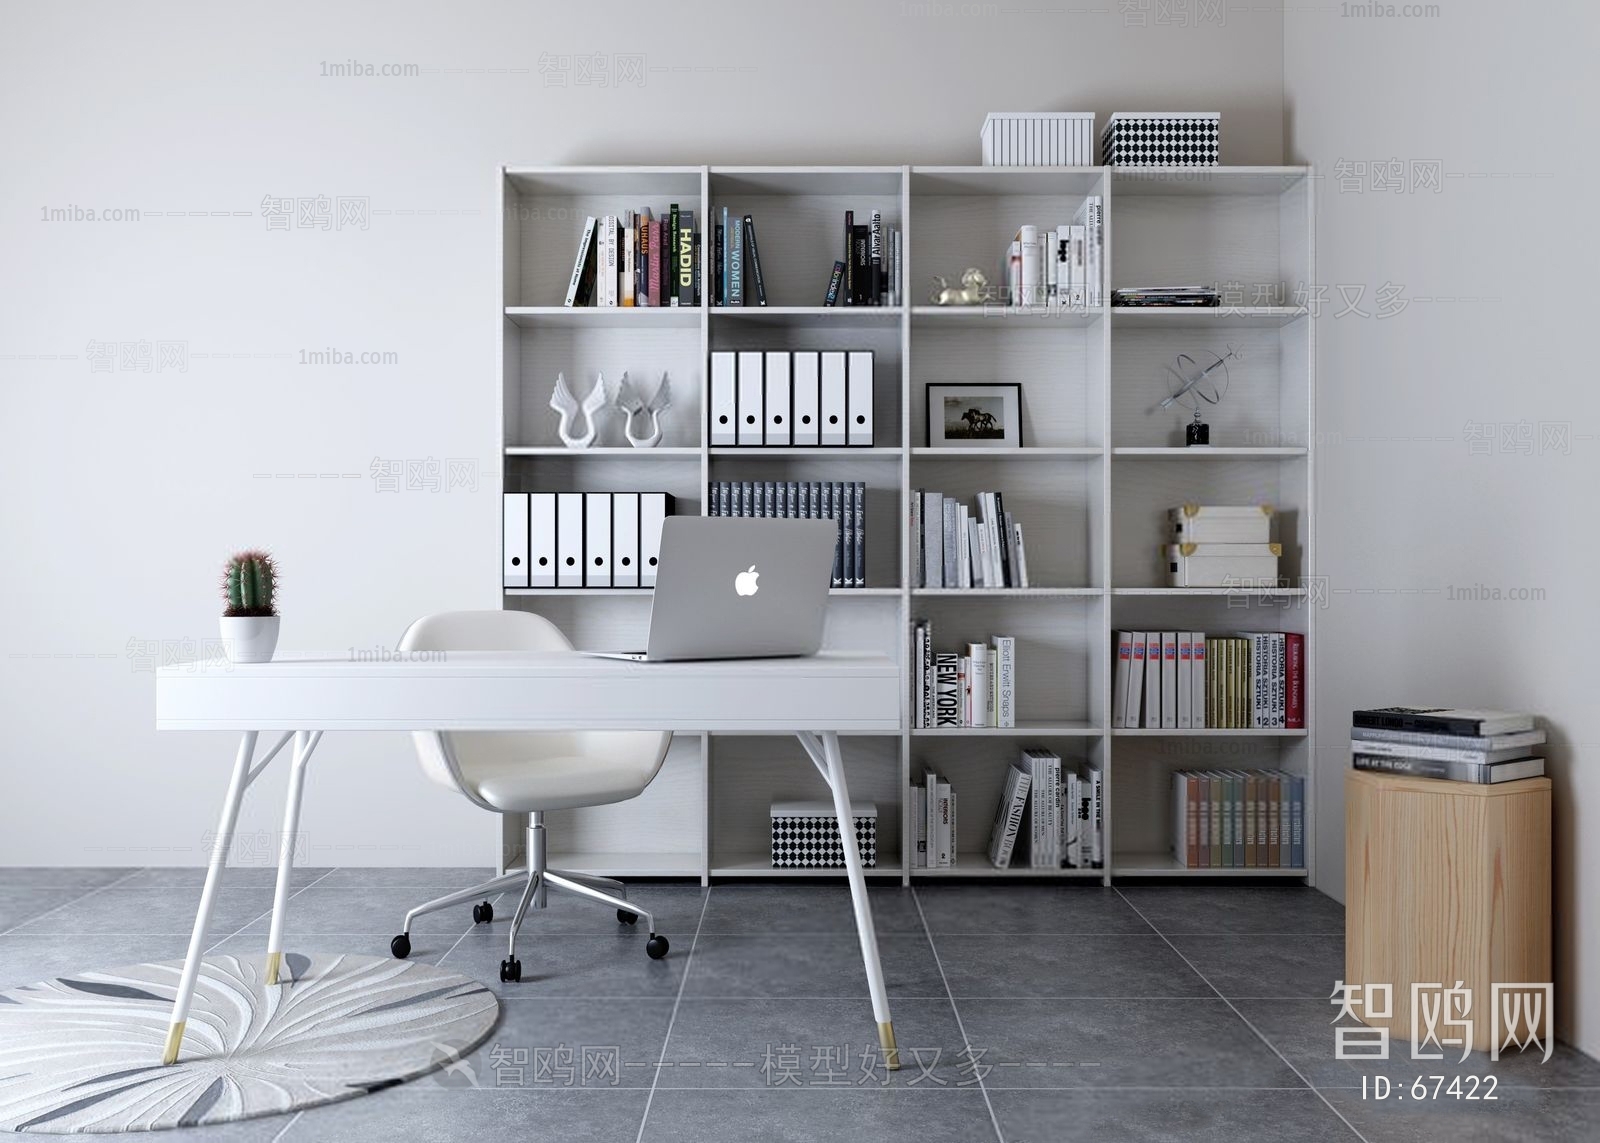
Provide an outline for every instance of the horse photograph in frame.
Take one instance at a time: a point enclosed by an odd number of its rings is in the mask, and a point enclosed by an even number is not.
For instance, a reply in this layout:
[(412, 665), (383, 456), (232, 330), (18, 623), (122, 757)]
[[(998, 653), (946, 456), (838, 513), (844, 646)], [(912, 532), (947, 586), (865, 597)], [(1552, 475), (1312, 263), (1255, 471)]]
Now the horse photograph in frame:
[(1020, 383), (930, 383), (926, 385), (927, 439), (929, 447), (949, 447), (1010, 449), (1023, 447), (1020, 402)]

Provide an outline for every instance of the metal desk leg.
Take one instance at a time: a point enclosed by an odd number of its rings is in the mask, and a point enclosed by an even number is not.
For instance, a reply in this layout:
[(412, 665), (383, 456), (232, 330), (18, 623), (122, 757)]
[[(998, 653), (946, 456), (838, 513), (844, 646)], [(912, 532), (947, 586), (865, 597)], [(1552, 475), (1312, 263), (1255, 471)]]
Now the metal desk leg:
[(890, 1071), (899, 1069), (899, 1061), (872, 914), (860, 855), (856, 839), (850, 800), (837, 732), (823, 731), (816, 735), (802, 733), (798, 737), (831, 789), (868, 985), (886, 1066)]
[(257, 731), (243, 733), (223, 806), (206, 877), (188, 948), (184, 967), (175, 1000), (162, 1061), (164, 1065), (173, 1064), (177, 1058), (206, 940), (215, 894), (228, 858), (243, 795), (253, 776), (251, 765), (258, 736)]
[(321, 731), (315, 733), (297, 732), (286, 800), (274, 901), (270, 926), (264, 981), (271, 986), (279, 983), (283, 929), (302, 795), (305, 768), (321, 737)]

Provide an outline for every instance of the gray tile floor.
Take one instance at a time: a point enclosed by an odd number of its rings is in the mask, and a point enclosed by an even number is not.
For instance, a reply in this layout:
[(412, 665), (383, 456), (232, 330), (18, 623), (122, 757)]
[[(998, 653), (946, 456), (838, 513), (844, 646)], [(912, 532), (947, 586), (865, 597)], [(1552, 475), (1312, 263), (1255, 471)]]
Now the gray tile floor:
[[(840, 884), (638, 885), (632, 888), (674, 946), (664, 962), (646, 958), (641, 933), (617, 924), (608, 912), (558, 895), (523, 928), (521, 984), (498, 983), (509, 899), (491, 927), (472, 927), (466, 906), (428, 918), (413, 930), (414, 956), (489, 981), (503, 1000), (501, 1021), (481, 1050), (449, 1071), (367, 1097), (293, 1115), (180, 1133), (183, 1140), (308, 1143), (317, 1140), (521, 1138), (604, 1141), (890, 1139), (937, 1141), (1182, 1140), (1554, 1141), (1600, 1139), (1600, 1063), (1560, 1046), (1552, 1059), (1413, 1063), (1402, 1044), (1388, 1063), (1335, 1060), (1330, 995), (1342, 964), (1343, 909), (1306, 888), (945, 885), (871, 891), (904, 1066), (895, 1074), (881, 1068), (847, 892)], [(0, 870), (0, 989), (73, 970), (182, 956), (201, 880), (198, 870)], [(363, 951), (382, 956), (407, 907), (482, 878), (482, 870), (301, 870), (289, 918), (290, 951)], [(267, 870), (231, 869), (216, 910), (215, 950), (261, 951), (272, 889)], [(1497, 1077), (1495, 1101), (1363, 1099), (1362, 1078), (1382, 1075), (1395, 1082), (1438, 1073)]]

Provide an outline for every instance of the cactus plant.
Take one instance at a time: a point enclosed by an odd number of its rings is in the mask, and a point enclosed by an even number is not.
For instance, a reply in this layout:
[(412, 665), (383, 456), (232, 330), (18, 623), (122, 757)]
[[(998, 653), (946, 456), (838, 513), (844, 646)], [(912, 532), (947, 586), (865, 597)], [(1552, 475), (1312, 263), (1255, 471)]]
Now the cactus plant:
[(263, 551), (249, 550), (234, 554), (226, 563), (221, 586), (226, 606), (224, 616), (229, 617), (269, 617), (277, 615), (274, 602), (277, 574), (271, 555)]

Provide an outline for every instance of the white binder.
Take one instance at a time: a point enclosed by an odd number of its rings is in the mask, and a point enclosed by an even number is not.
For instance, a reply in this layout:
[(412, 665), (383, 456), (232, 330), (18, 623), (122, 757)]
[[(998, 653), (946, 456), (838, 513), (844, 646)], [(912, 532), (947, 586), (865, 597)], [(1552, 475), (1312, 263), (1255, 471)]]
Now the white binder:
[(530, 493), (529, 532), (529, 556), (530, 568), (529, 587), (554, 587), (556, 583), (557, 555), (556, 534), (556, 494), (550, 492)]
[(846, 357), (845, 352), (825, 351), (820, 354), (821, 361), (820, 408), (821, 423), (820, 444), (824, 446), (843, 446), (847, 444), (846, 414), (847, 410)]
[(507, 587), (529, 587), (529, 498), (527, 493), (504, 493), (503, 498), (503, 585)]
[(760, 446), (763, 442), (764, 413), (763, 404), (763, 353), (758, 351), (739, 351), (738, 356), (738, 388), (737, 399), (738, 421), (736, 443), (740, 446)]
[(585, 493), (585, 541), (585, 587), (610, 588), (613, 582), (612, 557), (612, 495), (608, 493)]
[(1191, 632), (1189, 636), (1193, 645), (1192, 657), (1191, 682), (1192, 687), (1190, 705), (1191, 729), (1206, 729), (1206, 702), (1207, 692), (1206, 669), (1207, 665), (1206, 652), (1206, 634), (1202, 632)]
[(640, 540), (640, 584), (644, 587), (655, 587), (660, 551), (662, 528), (670, 506), (667, 493), (651, 492), (639, 494)]
[(612, 498), (612, 583), (615, 588), (630, 588), (640, 586), (640, 516), (639, 512), (640, 498), (638, 493), (615, 493)]
[(1192, 676), (1192, 663), (1193, 647), (1190, 632), (1186, 631), (1177, 631), (1178, 651), (1176, 670), (1176, 729), (1191, 729), (1191, 702), (1193, 689)]
[(790, 372), (791, 356), (788, 351), (770, 351), (765, 354), (765, 429), (764, 444), (768, 446), (789, 446), (792, 439), (792, 393)]
[(736, 360), (733, 351), (717, 351), (712, 353), (709, 405), (710, 429), (710, 443), (712, 447), (736, 445)]
[(797, 446), (816, 446), (820, 444), (819, 422), (820, 402), (819, 353), (814, 351), (797, 351), (792, 354), (792, 401), (793, 443)]
[(851, 446), (870, 447), (873, 443), (873, 398), (874, 394), (873, 353), (869, 351), (853, 351), (848, 354), (847, 405), (848, 420), (847, 443)]
[(582, 587), (584, 583), (583, 549), (584, 537), (584, 493), (556, 493), (556, 552), (557, 560), (556, 587)]

